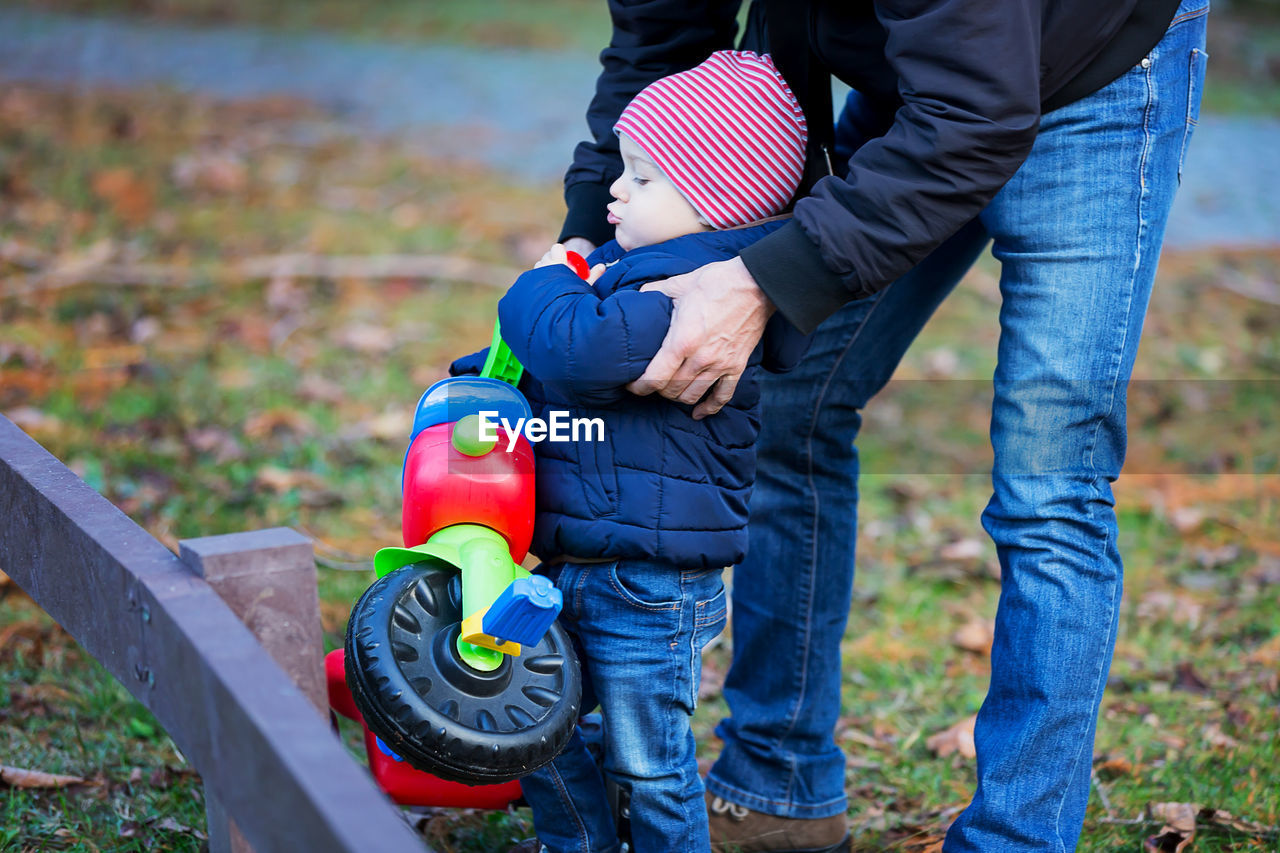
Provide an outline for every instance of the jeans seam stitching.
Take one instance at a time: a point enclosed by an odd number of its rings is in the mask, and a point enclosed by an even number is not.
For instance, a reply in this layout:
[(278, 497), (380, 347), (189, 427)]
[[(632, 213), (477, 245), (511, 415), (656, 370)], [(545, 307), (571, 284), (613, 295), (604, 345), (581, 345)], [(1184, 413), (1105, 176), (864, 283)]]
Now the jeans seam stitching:
[(1191, 116), (1199, 100), (1196, 89), (1196, 66), (1198, 56), (1205, 53), (1198, 46), (1191, 50), (1188, 62), (1187, 98), (1185, 121), (1179, 149), (1177, 175), (1180, 186), (1185, 163), (1185, 159), (1192, 135), (1198, 124), (1198, 119)]
[[(680, 667), (676, 653), (678, 642), (669, 644), (667, 654), (668, 665), (671, 666), (671, 680), (664, 707), (664, 720), (669, 724), (677, 703), (677, 698), (681, 696), (680, 673)], [(675, 742), (676, 738), (668, 736), (664, 737), (663, 762), (664, 769), (674, 767)], [(680, 608), (677, 621), (677, 636), (683, 626), (684, 610)]]
[(572, 816), (579, 830), (578, 836), (582, 849), (589, 850), (589, 835), (585, 822), (581, 817), (576, 808), (561, 775), (553, 763), (548, 765), (553, 781), (564, 802), (569, 806), (568, 811)]
[(1188, 20), (1205, 15), (1209, 12), (1210, 6), (1207, 4), (1200, 8), (1176, 17), (1172, 20), (1168, 28), (1169, 29)]
[[(1122, 582), (1113, 582), (1113, 591), (1110, 597), (1110, 608), (1108, 612), (1109, 638), (1115, 633), (1115, 612), (1118, 606), (1117, 596), (1122, 590)], [(1098, 662), (1092, 695), (1100, 699), (1105, 686), (1105, 667), (1103, 662), (1104, 656)], [(1062, 839), (1060, 823), (1067, 796), (1064, 790), (1055, 821), (1060, 848), (1066, 853), (1065, 843)], [(1068, 778), (1073, 777), (1084, 753), (1086, 737), (1081, 737), (1077, 752), (1071, 763)], [(1112, 535), (1109, 529), (1103, 544), (1104, 550), (1112, 545)], [(1087, 720), (1096, 719), (1097, 709), (1094, 707)], [(1089, 724), (1086, 720), (1086, 730)]]
[(1110, 386), (1106, 408), (1098, 417), (1090, 437), (1086, 453), (1087, 468), (1094, 475), (1096, 492), (1096, 478), (1099, 473), (1096, 467), (1095, 455), (1099, 434), (1108, 417), (1114, 412), (1117, 388), (1119, 384), (1119, 368), (1123, 360), (1123, 354), (1132, 320), (1134, 286), (1143, 260), (1142, 241), (1146, 229), (1145, 204), (1148, 194), (1147, 172), (1151, 143), (1150, 118), (1158, 99), (1155, 92), (1153, 80), (1154, 61), (1152, 67), (1146, 69), (1147, 101), (1143, 114), (1143, 146), (1139, 162), (1139, 194), (1137, 208), (1137, 230), (1134, 236), (1134, 261), (1127, 290), (1127, 299), (1118, 347), (1110, 365)]
[(687, 671), (689, 686), (690, 709), (696, 710), (698, 699), (698, 688), (700, 684), (701, 657), (698, 642), (699, 625), (698, 620), (698, 604), (696, 599), (692, 600), (693, 607), (688, 607), (690, 600), (686, 595), (686, 606), (682, 608), (682, 614), (686, 612), (689, 623), (688, 635), (689, 639), (689, 666)]
[[(1143, 258), (1143, 235), (1146, 230), (1145, 207), (1148, 194), (1147, 169), (1152, 142), (1150, 124), (1152, 112), (1159, 101), (1153, 81), (1155, 60), (1146, 70), (1147, 100), (1143, 113), (1143, 146), (1140, 158), (1140, 188), (1137, 207), (1137, 224), (1134, 261), (1128, 285), (1124, 321), (1116, 354), (1112, 360), (1108, 402), (1105, 411), (1099, 415), (1090, 439), (1088, 451), (1088, 466), (1093, 475), (1091, 483), (1095, 493), (1099, 498), (1103, 497), (1098, 484), (1099, 474), (1095, 465), (1095, 456), (1098, 435), (1107, 418), (1113, 413), (1124, 349), (1132, 323), (1134, 289)], [(1061, 821), (1067, 798), (1067, 791), (1063, 790), (1054, 824), (1060, 850), (1066, 853), (1066, 846), (1062, 836)], [(1106, 685), (1100, 683), (1104, 667), (1100, 659), (1094, 682), (1093, 696), (1099, 696), (1099, 690)], [(1074, 775), (1082, 754), (1084, 737), (1072, 762), (1069, 777)], [(1115, 595), (1113, 591), (1111, 614), (1116, 610)], [(1109, 544), (1112, 534), (1108, 531), (1104, 547)]]
[(579, 569), (577, 581), (575, 584), (575, 615), (581, 616), (584, 598), (584, 591), (588, 576), (585, 570)]

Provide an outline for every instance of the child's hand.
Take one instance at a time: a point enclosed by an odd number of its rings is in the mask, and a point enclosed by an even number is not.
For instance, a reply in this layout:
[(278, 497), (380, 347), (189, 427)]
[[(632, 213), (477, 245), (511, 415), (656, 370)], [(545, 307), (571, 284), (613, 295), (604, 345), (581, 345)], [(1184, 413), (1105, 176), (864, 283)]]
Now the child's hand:
[(550, 248), (534, 265), (534, 269), (558, 263), (567, 265), (567, 251), (565, 246), (560, 243), (555, 243)]
[[(565, 245), (560, 243), (555, 243), (533, 267), (538, 268), (550, 265), (559, 264), (573, 268), (569, 262)], [(592, 284), (602, 275), (606, 268), (605, 264), (596, 264), (590, 271), (586, 281)]]

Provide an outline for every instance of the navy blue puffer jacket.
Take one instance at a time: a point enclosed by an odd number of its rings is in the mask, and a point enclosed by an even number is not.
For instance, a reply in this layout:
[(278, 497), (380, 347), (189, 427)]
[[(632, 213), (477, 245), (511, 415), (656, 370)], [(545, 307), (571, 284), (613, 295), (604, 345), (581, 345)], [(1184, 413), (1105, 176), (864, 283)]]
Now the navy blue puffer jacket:
[(660, 346), (670, 325), (672, 302), (664, 293), (638, 291), (642, 284), (691, 271), (710, 262), (732, 259), (744, 247), (782, 226), (781, 220), (743, 228), (695, 234), (625, 252), (613, 241), (601, 247), (587, 261), (610, 265), (593, 287), (561, 264), (525, 272), (501, 300), (498, 312), (504, 340), (527, 370), (520, 386), (538, 418), (549, 419), (552, 411), (568, 412), (569, 418), (599, 418), (603, 423), (603, 441), (590, 441), (584, 431), (575, 442), (537, 442), (537, 514), (532, 551), (544, 560), (567, 554), (581, 558), (643, 558), (663, 560), (680, 567), (712, 568), (736, 564), (746, 555), (748, 500), (755, 476), (755, 447), (759, 426), (759, 369), (785, 370), (797, 363), (808, 341), (778, 313), (774, 315), (731, 401), (716, 415), (694, 421), (691, 407), (655, 396), (637, 397), (623, 387), (640, 376)]

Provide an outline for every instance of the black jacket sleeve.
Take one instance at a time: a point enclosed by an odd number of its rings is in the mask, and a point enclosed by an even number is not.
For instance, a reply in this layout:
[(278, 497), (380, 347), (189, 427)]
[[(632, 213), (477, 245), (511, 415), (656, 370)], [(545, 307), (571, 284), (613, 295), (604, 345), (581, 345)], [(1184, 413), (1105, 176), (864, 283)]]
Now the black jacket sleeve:
[(736, 14), (741, 0), (608, 0), (614, 29), (610, 45), (599, 56), (603, 69), (586, 117), (592, 139), (578, 145), (565, 179), (565, 198), (568, 210), (560, 241), (573, 236), (585, 237), (598, 246), (613, 238), (613, 230), (606, 220), (605, 207), (611, 199), (607, 189), (623, 171), (613, 126), (622, 110), (645, 86), (664, 76), (694, 67), (716, 50), (731, 48), (736, 30)]
[(865, 143), (850, 158), (847, 179), (829, 177), (819, 182), (810, 196), (797, 202), (794, 221), (742, 251), (742, 259), (762, 289), (797, 328), (807, 333), (846, 302), (874, 293), (902, 275), (982, 210), (1025, 160), (1035, 139), (1040, 117), (1041, 0), (886, 0), (876, 3), (876, 15), (888, 34), (884, 56), (896, 74), (903, 104), (885, 135)]

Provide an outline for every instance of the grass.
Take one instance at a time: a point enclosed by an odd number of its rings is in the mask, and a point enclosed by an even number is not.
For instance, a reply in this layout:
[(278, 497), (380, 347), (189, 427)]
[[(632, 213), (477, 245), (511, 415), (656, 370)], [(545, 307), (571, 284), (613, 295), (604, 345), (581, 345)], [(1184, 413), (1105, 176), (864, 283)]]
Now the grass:
[(152, 716), (93, 660), (23, 600), (0, 600), (0, 624), (7, 640), (0, 652), (0, 752), (4, 763), (84, 779), (83, 783), (61, 790), (47, 791), (0, 787), (0, 848), (7, 850), (45, 849), (139, 851), (161, 850), (198, 851), (204, 835), (204, 801), (194, 773)]
[[(288, 129), (308, 117), (306, 106), (270, 102), (233, 106), (159, 93), (82, 96), (14, 86), (0, 97), (0, 276), (30, 290), (0, 300), (0, 408), (170, 548), (181, 538), (286, 524), (316, 535), (324, 566), (362, 559), (398, 537), (398, 471), (412, 402), (454, 357), (486, 343), (499, 287), (438, 279), (245, 280), (226, 273), (229, 261), (269, 253), (445, 253), (519, 268), (542, 253), (560, 213), (557, 186), (523, 186), (396, 147), (332, 134), (301, 143)], [(1276, 788), (1280, 637), (1274, 614), (1280, 581), (1280, 480), (1274, 446), (1280, 361), (1280, 311), (1223, 285), (1245, 281), (1264, 287), (1280, 277), (1280, 252), (1167, 254), (1153, 301), (1131, 406), (1131, 465), (1117, 486), (1128, 595), (1095, 754), (1096, 783), (1081, 850), (1135, 849), (1160, 826), (1142, 818), (1149, 803), (1187, 801), (1225, 810), (1272, 833), (1202, 825), (1194, 851), (1276, 849), (1280, 799)], [(845, 700), (838, 738), (850, 755), (848, 787), (859, 849), (927, 849), (973, 791), (973, 760), (931, 750), (929, 738), (977, 710), (989, 675), (986, 654), (957, 636), (991, 619), (999, 589), (992, 552), (976, 523), (987, 495), (984, 387), (995, 358), (996, 271), (988, 258), (941, 310), (882, 397), (866, 413), (857, 593), (845, 650)], [(0, 590), (0, 763), (82, 777), (86, 783), (59, 790), (0, 789), (0, 849), (198, 850), (204, 820), (200, 783), (149, 714), (12, 586)], [(529, 834), (527, 813), (447, 813), (430, 816), (421, 829), (437, 850), (482, 853)], [(171, 285), (40, 286), (39, 271), (89, 257), (134, 270), (152, 263), (189, 272)], [(321, 568), (320, 583), (327, 644), (334, 646), (368, 575)], [(695, 722), (706, 761), (717, 751), (712, 725), (725, 708), (716, 686), (730, 654), (724, 642), (707, 657), (707, 693)]]

